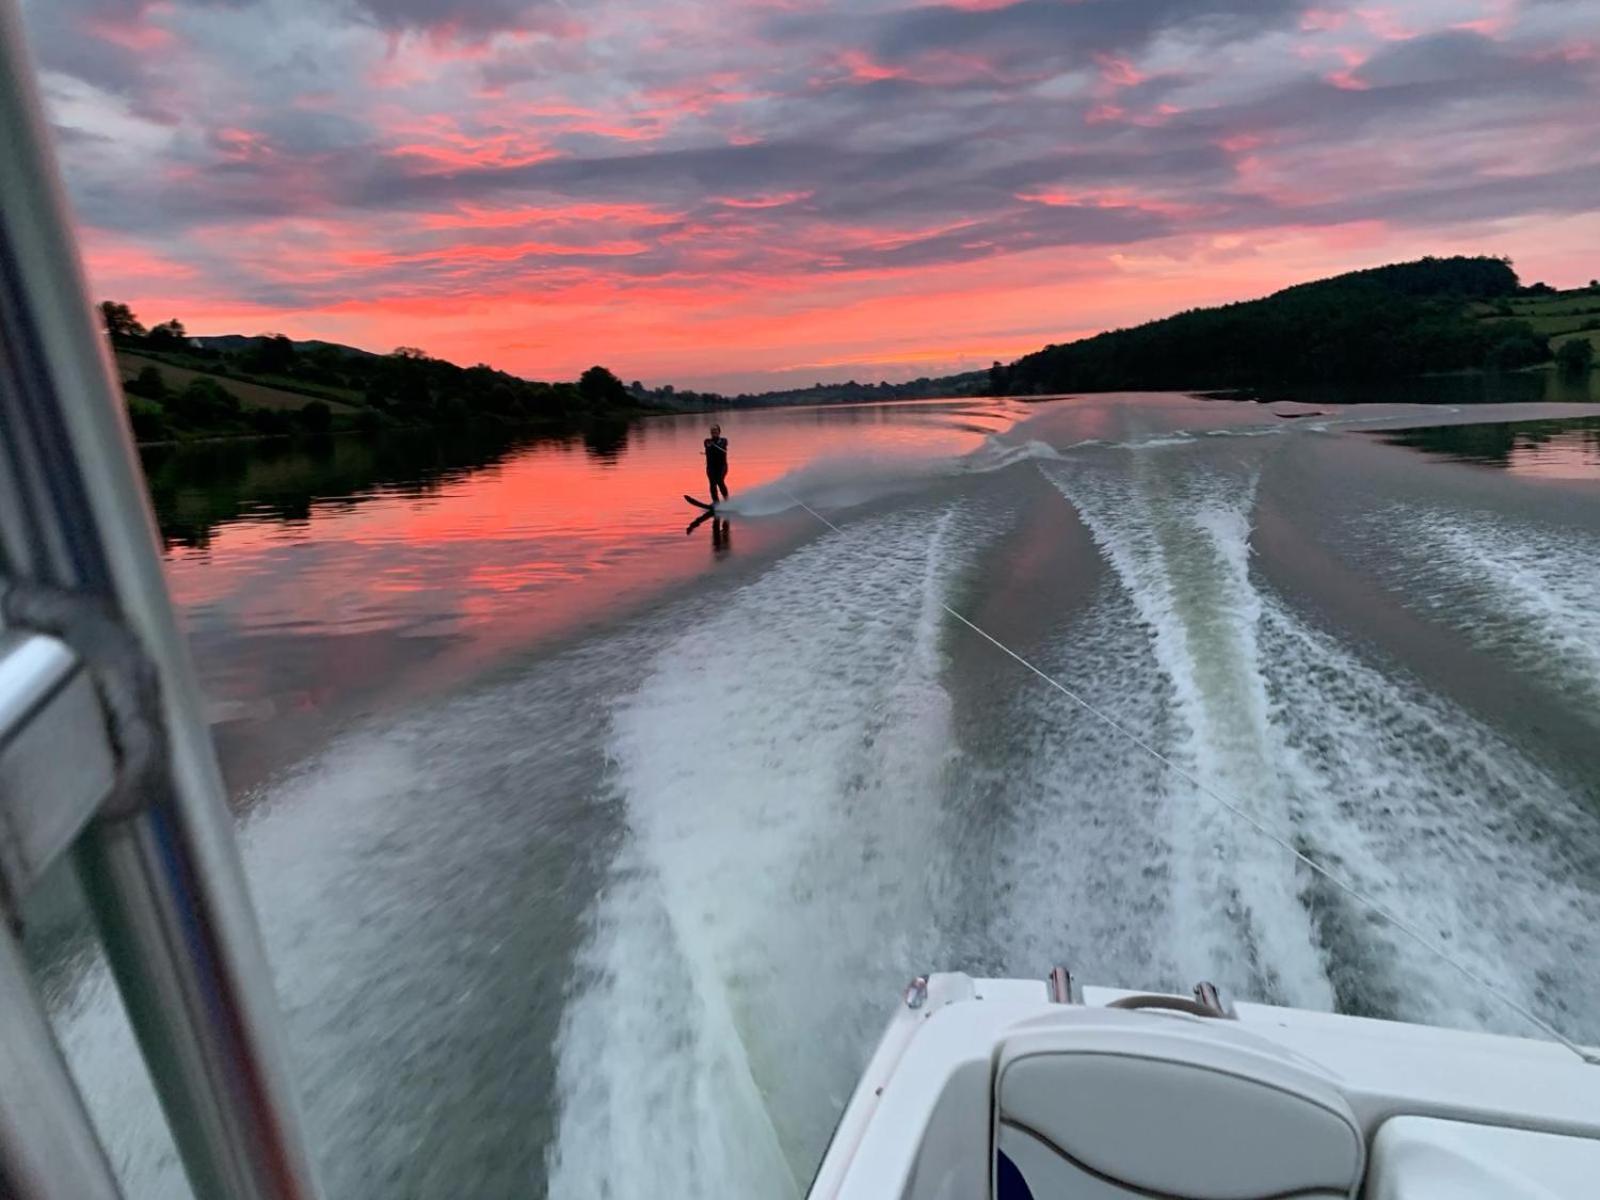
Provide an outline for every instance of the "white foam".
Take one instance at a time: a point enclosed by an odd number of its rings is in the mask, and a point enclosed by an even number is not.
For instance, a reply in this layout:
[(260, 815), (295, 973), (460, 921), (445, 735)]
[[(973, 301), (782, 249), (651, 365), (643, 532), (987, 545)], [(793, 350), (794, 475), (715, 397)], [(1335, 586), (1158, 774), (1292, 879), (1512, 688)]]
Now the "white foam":
[[(1171, 755), (1210, 787), (1231, 796), (1269, 825), (1286, 824), (1287, 791), (1279, 740), (1266, 717), (1268, 703), (1256, 635), (1261, 601), (1248, 576), (1248, 516), (1254, 500), (1255, 476), (1218, 475), (1136, 452), (1111, 458), (1092, 468), (1045, 469), (1047, 476), (1074, 504), (1125, 588), (1146, 634), (1155, 664), (1171, 688), (1175, 722)], [(1171, 879), (1175, 962), (1194, 978), (1219, 978), (1254, 992), (1271, 989), (1276, 999), (1303, 1006), (1327, 1007), (1333, 1003), (1308, 916), (1295, 901), (1299, 888), (1292, 859), (1260, 851), (1252, 833), (1174, 776), (1163, 782), (1174, 850)]]
[(1060, 458), (1055, 448), (1041, 441), (1010, 442), (990, 436), (975, 450), (963, 455), (939, 457), (908, 451), (901, 453), (882, 451), (870, 454), (838, 454), (819, 457), (769, 483), (745, 491), (718, 506), (719, 513), (743, 516), (765, 516), (795, 508), (797, 499), (809, 505), (833, 509), (845, 509), (917, 489), (936, 479), (1001, 471), (1022, 462)]
[(1600, 705), (1600, 538), (1569, 529), (1560, 531), (1479, 512), (1394, 504), (1367, 522), (1367, 535), (1385, 546), (1380, 568), (1411, 602), (1461, 629), (1477, 645), (1508, 660), (1543, 685), (1553, 684), (1590, 714)]
[[(1106, 597), (1060, 667), (1067, 679), (1086, 660), (1088, 695), (1187, 769), (1421, 929), (1465, 963), (1573, 1035), (1600, 1035), (1600, 1022), (1582, 1003), (1600, 984), (1600, 902), (1591, 879), (1600, 856), (1600, 831), (1559, 780), (1465, 713), (1393, 669), (1378, 666), (1297, 615), (1250, 573), (1248, 541), (1253, 480), (1187, 459), (1153, 462), (1137, 452), (1095, 469), (1044, 470), (1075, 504), (1121, 583), (1122, 597)], [(1059, 810), (1079, 822), (1096, 806), (1143, 825), (1143, 833), (1093, 834), (1094, 854), (1122, 853), (1117, 870), (1092, 867), (1093, 877), (1133, 878), (1148, 892), (1133, 899), (1140, 929), (1096, 909), (1088, 923), (1113, 946), (1089, 951), (1092, 960), (1137, 969), (1140, 953), (1168, 987), (1210, 977), (1243, 993), (1313, 1007), (1340, 1005), (1409, 1019), (1531, 1032), (1510, 1010), (1466, 985), (1445, 963), (1335, 891), (1179, 779), (1128, 777), (1125, 751), (1106, 772), (1085, 771), (1074, 749), (1047, 769)], [(1050, 860), (1018, 861), (1016, 870), (1043, 876), (1047, 894), (1071, 894), (1079, 905), (1121, 906), (1125, 892), (1089, 892), (1060, 875), (1086, 862), (1079, 852), (1052, 876)], [(1088, 629), (1112, 643), (1082, 655)], [(1045, 697), (1050, 720), (1063, 720), (1058, 699)], [(1021, 834), (1019, 845), (1040, 844), (1040, 835)]]
[[(1287, 762), (1293, 773), (1296, 822), (1304, 846), (1360, 890), (1411, 923), (1452, 957), (1573, 1037), (1600, 1038), (1600, 1019), (1586, 999), (1600, 989), (1600, 897), (1595, 890), (1600, 831), (1569, 785), (1458, 707), (1402, 673), (1363, 660), (1334, 637), (1294, 616), (1283, 602), (1269, 598), (1263, 609), (1262, 634), (1274, 725), (1283, 730)], [(1524, 1021), (1397, 930), (1319, 884), (1312, 902), (1337, 911), (1322, 927), (1322, 942), (1342, 994), (1387, 1016), (1538, 1036)]]
[(643, 684), (614, 713), (611, 744), (630, 834), (596, 909), (581, 985), (569, 1003), (560, 1043), (561, 1122), (551, 1164), (552, 1196), (792, 1196), (814, 1166), (881, 1022), (883, 999), (935, 956), (932, 896), (942, 881), (941, 782), (951, 738), (949, 701), (939, 682), (940, 596), (954, 564), (947, 516), (905, 515), (860, 523), (805, 548), (732, 596), (713, 617), (673, 640), (654, 660)]

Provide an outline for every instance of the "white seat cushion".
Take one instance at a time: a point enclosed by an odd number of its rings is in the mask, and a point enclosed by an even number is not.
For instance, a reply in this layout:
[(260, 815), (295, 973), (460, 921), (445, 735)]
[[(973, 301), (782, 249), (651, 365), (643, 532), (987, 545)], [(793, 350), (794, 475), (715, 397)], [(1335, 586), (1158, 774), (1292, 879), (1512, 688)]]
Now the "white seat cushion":
[[(1106, 1195), (1143, 1192), (1191, 1200), (1259, 1200), (1263, 1197), (1353, 1195), (1361, 1180), (1365, 1154), (1359, 1127), (1345, 1099), (1328, 1079), (1223, 1022), (1193, 1022), (1165, 1016), (1119, 1013), (1108, 1026), (1039, 1030), (1007, 1039), (996, 1074), (996, 1145), (1003, 1148), (1009, 1130), (1030, 1140), (1017, 1143), (1023, 1156), (1036, 1158), (1041, 1145), (1072, 1165), (1072, 1169), (1113, 1188)], [(1036, 1190), (1035, 1197), (1079, 1194)], [(1030, 1172), (1018, 1161), (1018, 1168), (1034, 1187)]]

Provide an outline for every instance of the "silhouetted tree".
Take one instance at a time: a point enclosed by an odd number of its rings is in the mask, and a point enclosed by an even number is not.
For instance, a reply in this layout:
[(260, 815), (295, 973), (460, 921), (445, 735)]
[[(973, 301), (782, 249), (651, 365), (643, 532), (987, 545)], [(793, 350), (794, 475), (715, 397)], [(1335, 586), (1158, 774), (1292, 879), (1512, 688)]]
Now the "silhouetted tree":
[(1591, 368), (1594, 360), (1594, 350), (1590, 340), (1575, 337), (1563, 343), (1556, 354), (1557, 365), (1565, 374), (1580, 374), (1586, 372)]
[(184, 327), (180, 320), (174, 318), (150, 328), (146, 341), (150, 347), (158, 349), (179, 349), (188, 347), (188, 338)]
[(1533, 333), (1525, 324), (1517, 323), (1521, 328), (1496, 342), (1490, 349), (1484, 364), (1491, 370), (1513, 370), (1532, 365), (1548, 360), (1550, 353), (1547, 341)]
[(298, 415), (300, 423), (309, 433), (324, 434), (330, 431), (332, 426), (332, 411), (327, 404), (319, 400), (312, 400), (300, 409)]
[(139, 322), (129, 306), (119, 302), (103, 301), (99, 306), (103, 324), (108, 335), (114, 340), (136, 340), (144, 337), (146, 333), (144, 326)]
[(293, 425), (289, 412), (281, 409), (253, 408), (246, 413), (252, 427), (259, 434), (273, 436), (284, 435), (292, 432)]
[(169, 392), (163, 375), (158, 367), (151, 365), (141, 369), (135, 378), (124, 385), (126, 391), (157, 401), (165, 400)]
[(267, 334), (258, 339), (251, 347), (245, 358), (245, 364), (248, 369), (267, 374), (290, 375), (294, 373), (298, 362), (298, 355), (293, 342), (283, 334)]
[(620, 379), (606, 368), (598, 365), (585, 370), (578, 383), (578, 390), (585, 404), (591, 407), (613, 407), (625, 405), (628, 400), (628, 394)]
[(156, 401), (133, 395), (125, 397), (130, 424), (136, 440), (142, 442), (165, 440), (172, 435), (163, 405)]
[(209, 378), (202, 376), (195, 379), (182, 391), (171, 396), (165, 403), (168, 412), (181, 424), (211, 431), (226, 431), (235, 425), (241, 409), (239, 399), (224, 387)]

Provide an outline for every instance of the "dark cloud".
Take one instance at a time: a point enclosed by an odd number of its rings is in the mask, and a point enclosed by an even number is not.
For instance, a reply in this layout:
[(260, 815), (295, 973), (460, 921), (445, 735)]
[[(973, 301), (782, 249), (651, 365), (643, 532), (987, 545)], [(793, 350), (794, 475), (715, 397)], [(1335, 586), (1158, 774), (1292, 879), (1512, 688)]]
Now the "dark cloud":
[(393, 30), (410, 29), (443, 32), (472, 36), (481, 36), (503, 31), (534, 30), (548, 27), (552, 20), (565, 21), (567, 11), (558, 0), (347, 0), (351, 9), (384, 28)]
[(1022, 0), (1009, 6), (977, 9), (943, 6), (909, 8), (885, 21), (876, 45), (884, 56), (907, 54), (929, 49), (967, 49), (998, 45), (1036, 49), (1042, 52), (1067, 51), (1083, 55), (1138, 48), (1161, 30), (1187, 26), (1220, 30), (1245, 26), (1256, 29), (1296, 17), (1308, 6), (1300, 0)]
[(1492, 90), (1508, 83), (1515, 87), (1575, 76), (1569, 64), (1557, 64), (1553, 74), (1549, 64), (1528, 61), (1489, 37), (1468, 30), (1451, 30), (1392, 43), (1361, 65), (1354, 76), (1373, 88), (1430, 88), (1464, 84)]
[(1462, 30), (1395, 43), (1379, 50), (1352, 74), (1359, 87), (1340, 87), (1316, 77), (1298, 79), (1242, 103), (1216, 106), (1179, 116), (1159, 136), (1177, 146), (1202, 138), (1212, 141), (1237, 132), (1275, 133), (1301, 144), (1336, 146), (1352, 138), (1387, 133), (1397, 138), (1418, 137), (1417, 125), (1452, 114), (1467, 126), (1492, 128), (1508, 120), (1523, 122), (1555, 102), (1582, 102), (1593, 90), (1593, 72), (1583, 63), (1536, 60), (1480, 35)]
[(834, 266), (848, 270), (916, 267), (961, 262), (1038, 249), (1128, 244), (1174, 232), (1170, 218), (1138, 209), (1079, 206), (1027, 205), (989, 219), (930, 234), (892, 241), (887, 245), (843, 252)]
[(1594, 211), (1594, 197), (1600, 196), (1600, 164), (1588, 164), (1506, 178), (1473, 178), (1465, 181), (1455, 176), (1442, 176), (1411, 187), (1389, 188), (1366, 196), (1358, 195), (1331, 203), (1297, 208), (1293, 214), (1297, 219), (1326, 223), (1377, 220), (1417, 225), (1473, 222), (1498, 219), (1509, 213), (1567, 215)]

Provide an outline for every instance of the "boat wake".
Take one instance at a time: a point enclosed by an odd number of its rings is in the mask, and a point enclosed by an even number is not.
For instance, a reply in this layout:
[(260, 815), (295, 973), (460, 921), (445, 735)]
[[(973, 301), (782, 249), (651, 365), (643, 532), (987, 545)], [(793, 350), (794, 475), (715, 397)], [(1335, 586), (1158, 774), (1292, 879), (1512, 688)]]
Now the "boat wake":
[(927, 914), (941, 912), (949, 842), (941, 833), (942, 780), (951, 741), (950, 702), (940, 682), (940, 600), (962, 557), (951, 514), (915, 513), (859, 522), (792, 555), (656, 654), (641, 687), (614, 708), (609, 736), (617, 790), (626, 807), (627, 840), (598, 901), (559, 1043), (560, 1130), (550, 1163), (551, 1193), (560, 1197), (672, 1195), (792, 1196), (818, 1160), (881, 1020), (882, 999), (939, 952)]
[[(1242, 998), (1450, 1025), (1529, 1033), (1511, 1009), (1131, 742), (943, 619), (942, 604), (964, 609), (958, 581), (983, 567), (982, 513), (963, 508), (864, 518), (795, 552), (653, 655), (638, 689), (614, 705), (606, 738), (627, 835), (594, 908), (558, 1044), (561, 1121), (549, 1159), (552, 1196), (797, 1195), (880, 1030), (885, 998), (932, 966), (1035, 978), (1064, 961), (1083, 979), (1180, 990), (1209, 978)], [(1600, 1037), (1585, 998), (1600, 988), (1600, 827), (1566, 780), (1391, 663), (1373, 660), (1300, 613), (1254, 570), (1249, 540), (1269, 439), (1038, 456), (1039, 469), (1082, 521), (1109, 570), (1081, 610), (1026, 652), (1151, 747), (1445, 949), (1453, 959), (1574, 1037)], [(977, 665), (952, 673), (946, 663), (958, 651)]]
[[(1111, 638), (1120, 652), (1097, 649), (1121, 668), (1100, 672), (1085, 687), (1120, 721), (1257, 820), (1447, 948), (1452, 957), (1569, 1032), (1595, 1036), (1600, 1025), (1577, 1010), (1577, 999), (1598, 987), (1600, 830), (1571, 787), (1466, 713), (1392, 666), (1371, 662), (1297, 613), (1251, 571), (1249, 542), (1255, 476), (1248, 464), (1178, 464), (1167, 454), (1156, 470), (1135, 451), (1097, 465), (1041, 468), (1083, 518), (1121, 585), (1103, 604), (1132, 610), (1099, 618), (1092, 635)], [(1176, 776), (1161, 777), (1154, 792), (1128, 798), (1126, 752), (1107, 759), (1107, 772), (1053, 762), (1039, 787), (1072, 810), (1113, 802), (1167, 839), (1122, 868), (1142, 874), (1171, 907), (1158, 918), (1169, 940), (1150, 964), (1171, 985), (1209, 976), (1245, 995), (1302, 1006), (1527, 1032), (1514, 1013), (1468, 986), (1443, 962)], [(1049, 851), (1039, 861), (1007, 866), (1017, 876), (1048, 868)], [(1045, 701), (1046, 721), (1066, 719), (1054, 698)]]
[(828, 510), (847, 509), (919, 489), (934, 480), (1001, 471), (1022, 462), (1060, 458), (1055, 448), (1039, 440), (1013, 444), (990, 436), (978, 449), (960, 456), (932, 457), (914, 452), (823, 456), (771, 482), (752, 488), (718, 505), (719, 515), (766, 516), (793, 509), (800, 503)]
[(1376, 564), (1381, 574), (1431, 616), (1461, 630), (1477, 646), (1514, 664), (1532, 680), (1563, 695), (1576, 711), (1599, 720), (1600, 706), (1600, 539), (1571, 530), (1556, 531), (1485, 514), (1394, 504), (1368, 521), (1369, 536), (1384, 543), (1384, 552)]

